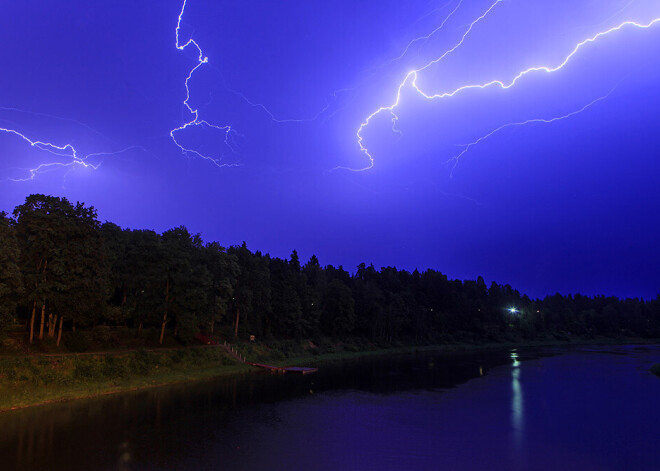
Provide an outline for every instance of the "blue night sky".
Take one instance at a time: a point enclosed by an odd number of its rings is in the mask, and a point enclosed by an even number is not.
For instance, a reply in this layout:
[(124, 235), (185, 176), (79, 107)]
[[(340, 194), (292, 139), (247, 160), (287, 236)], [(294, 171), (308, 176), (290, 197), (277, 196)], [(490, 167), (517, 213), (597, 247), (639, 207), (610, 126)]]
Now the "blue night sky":
[(95, 206), (102, 221), (109, 220), (124, 227), (163, 230), (180, 225), (226, 246), (247, 242), (249, 248), (285, 258), (296, 248), (304, 262), (315, 253), (323, 264), (342, 265), (351, 272), (361, 262), (407, 269), (435, 268), (453, 278), (477, 278), (507, 283), (535, 297), (557, 292), (653, 297), (660, 291), (660, 150), (660, 2), (654, 0), (454, 0), (214, 1), (184, 0), (119, 0), (110, 2), (25, 0), (4, 3), (0, 23), (2, 73), (0, 77), (0, 208), (9, 212), (30, 193), (46, 193)]

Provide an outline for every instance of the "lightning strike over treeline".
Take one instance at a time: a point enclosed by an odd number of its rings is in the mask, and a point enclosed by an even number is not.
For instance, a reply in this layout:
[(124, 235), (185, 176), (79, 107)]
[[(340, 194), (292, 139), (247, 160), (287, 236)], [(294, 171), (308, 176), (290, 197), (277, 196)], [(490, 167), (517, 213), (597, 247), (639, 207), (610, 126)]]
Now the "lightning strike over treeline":
[[(365, 143), (364, 131), (371, 123), (374, 118), (382, 113), (389, 113), (392, 117), (393, 131), (400, 132), (395, 126), (399, 118), (395, 111), (401, 103), (403, 90), (407, 87), (426, 100), (440, 100), (454, 97), (464, 91), (493, 88), (508, 89), (514, 87), (520, 80), (529, 75), (537, 72), (554, 73), (565, 67), (584, 47), (618, 31), (629, 28), (647, 29), (660, 23), (660, 16), (644, 23), (628, 20), (622, 22), (615, 26), (592, 35), (576, 44), (573, 48), (559, 63), (552, 65), (533, 66), (522, 70), (509, 79), (495, 79), (481, 83), (471, 83), (460, 86), (452, 90), (437, 93), (424, 91), (418, 84), (418, 80), (423, 72), (441, 61), (461, 47), (477, 25), (486, 19), (489, 15), (503, 0), (495, 0), (486, 11), (469, 24), (465, 31), (456, 43), (441, 54), (420, 67), (409, 71), (399, 83), (396, 90), (395, 100), (389, 105), (383, 105), (367, 116), (360, 125), (356, 133), (359, 149), (368, 159), (368, 166), (361, 168), (352, 168), (341, 166), (334, 168), (358, 172), (372, 169), (375, 163), (374, 158)], [(541, 122), (547, 123), (575, 116), (607, 96), (596, 99), (577, 110), (558, 117), (547, 119), (536, 118), (502, 125), (484, 135), (465, 145), (461, 152), (450, 160), (455, 166), (460, 158), (475, 145), (487, 139), (494, 134), (508, 127)], [(438, 32), (447, 20), (440, 26), (427, 35), (415, 39), (408, 44), (404, 53), (418, 40), (427, 39)], [(453, 15), (463, 2), (459, 2), (458, 6), (449, 15)]]

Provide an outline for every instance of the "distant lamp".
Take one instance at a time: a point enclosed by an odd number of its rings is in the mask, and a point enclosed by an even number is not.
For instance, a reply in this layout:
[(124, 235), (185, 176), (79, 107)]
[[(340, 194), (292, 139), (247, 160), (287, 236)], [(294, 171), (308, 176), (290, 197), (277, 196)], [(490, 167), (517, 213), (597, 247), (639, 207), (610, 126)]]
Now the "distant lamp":
[(514, 314), (518, 312), (518, 310), (514, 307), (510, 307), (509, 309), (508, 307), (508, 311), (512, 314)]

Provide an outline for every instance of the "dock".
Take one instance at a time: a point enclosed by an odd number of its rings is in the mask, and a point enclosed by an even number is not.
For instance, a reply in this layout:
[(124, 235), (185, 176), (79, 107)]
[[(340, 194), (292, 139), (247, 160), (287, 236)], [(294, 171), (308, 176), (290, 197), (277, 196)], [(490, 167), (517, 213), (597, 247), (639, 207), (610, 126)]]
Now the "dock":
[(319, 368), (308, 367), (286, 366), (275, 366), (257, 363), (250, 362), (246, 362), (247, 364), (270, 371), (271, 373), (280, 374), (289, 373), (305, 375), (317, 372)]
[(288, 373), (304, 375), (315, 373), (318, 371), (318, 368), (310, 367), (288, 366), (279, 366), (269, 365), (247, 361), (244, 356), (239, 353), (228, 343), (224, 342), (223, 346), (226, 351), (229, 354), (237, 360), (245, 364), (267, 370), (268, 371), (274, 374), (283, 374)]

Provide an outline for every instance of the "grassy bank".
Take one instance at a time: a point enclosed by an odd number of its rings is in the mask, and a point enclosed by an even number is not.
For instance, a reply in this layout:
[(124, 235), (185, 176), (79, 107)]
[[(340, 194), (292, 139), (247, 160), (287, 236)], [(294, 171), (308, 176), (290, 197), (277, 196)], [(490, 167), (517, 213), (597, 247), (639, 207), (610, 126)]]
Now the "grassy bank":
[(230, 357), (220, 348), (189, 348), (156, 352), (143, 350), (125, 353), (48, 356), (14, 356), (0, 357), (0, 411), (59, 401), (83, 398), (173, 383), (203, 379), (250, 371), (251, 367), (239, 363)]

